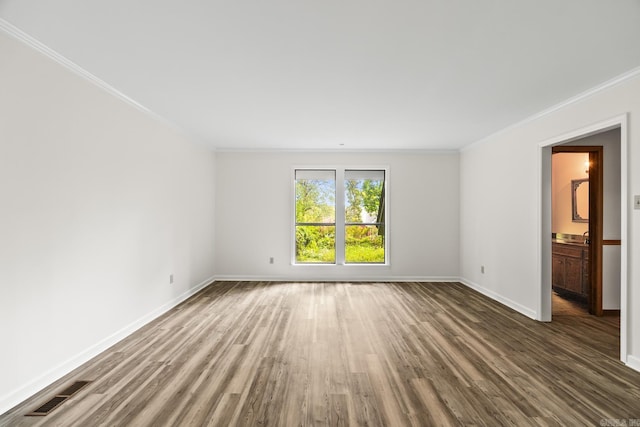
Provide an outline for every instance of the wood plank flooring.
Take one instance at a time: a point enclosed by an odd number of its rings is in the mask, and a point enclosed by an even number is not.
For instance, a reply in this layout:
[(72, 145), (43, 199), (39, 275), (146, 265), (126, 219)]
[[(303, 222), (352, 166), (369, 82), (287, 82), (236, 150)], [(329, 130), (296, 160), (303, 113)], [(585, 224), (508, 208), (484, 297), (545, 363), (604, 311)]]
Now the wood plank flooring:
[(553, 293), (552, 298), (552, 328), (560, 327), (565, 334), (572, 335), (578, 339), (582, 339), (586, 346), (594, 347), (605, 354), (614, 359), (619, 359), (620, 355), (620, 315), (609, 315), (601, 317), (597, 317), (589, 314), (587, 305), (582, 303), (570, 300)]
[[(272, 425), (277, 426), (324, 425), (339, 426), (518, 425), (600, 425), (601, 419), (640, 419), (640, 374), (618, 362), (615, 324), (608, 320), (556, 314), (552, 323), (535, 322), (457, 283), (305, 283), (217, 282), (1, 417), (0, 426), (183, 426)], [(44, 419), (23, 416), (77, 379), (93, 381)]]

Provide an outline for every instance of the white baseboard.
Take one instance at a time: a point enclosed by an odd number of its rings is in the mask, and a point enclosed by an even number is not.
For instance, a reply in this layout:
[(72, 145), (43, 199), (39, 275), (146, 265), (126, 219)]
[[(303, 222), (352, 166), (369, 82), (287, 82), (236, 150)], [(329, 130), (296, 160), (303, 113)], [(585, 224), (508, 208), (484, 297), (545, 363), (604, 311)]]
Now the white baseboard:
[(472, 289), (524, 315), (537, 321), (537, 315), (536, 311), (522, 305), (516, 302), (502, 296), (471, 281), (462, 278), (458, 281), (463, 284)]
[[(459, 282), (519, 312), (528, 317), (535, 319), (537, 314), (532, 310), (465, 279), (447, 276), (386, 276), (347, 278), (325, 277), (320, 276), (301, 278), (294, 280), (289, 276), (256, 276), (218, 275), (208, 279), (191, 288), (182, 294), (128, 325), (63, 363), (55, 367), (34, 379), (24, 386), (0, 398), (0, 414), (4, 413), (83, 364), (179, 304), (213, 282), (220, 281), (299, 281), (305, 282), (314, 281), (349, 282), (355, 281), (360, 282)], [(636, 370), (640, 371), (640, 359), (633, 356), (628, 356), (627, 365)]]
[(627, 355), (627, 357), (626, 366), (627, 366), (639, 372), (640, 372), (640, 357), (633, 356), (631, 355)]
[(214, 281), (213, 277), (198, 284), (192, 288), (121, 329), (59, 365), (51, 369), (39, 376), (20, 388), (0, 398), (0, 414), (3, 414), (41, 390), (61, 378), (99, 354), (179, 304), (210, 284)]
[(237, 275), (219, 275), (215, 277), (215, 281), (263, 281), (286, 282), (459, 282), (459, 277), (441, 276), (363, 276), (359, 275), (357, 278), (351, 277), (343, 277), (314, 275), (309, 277), (304, 277), (278, 276), (267, 276), (263, 275), (259, 276)]

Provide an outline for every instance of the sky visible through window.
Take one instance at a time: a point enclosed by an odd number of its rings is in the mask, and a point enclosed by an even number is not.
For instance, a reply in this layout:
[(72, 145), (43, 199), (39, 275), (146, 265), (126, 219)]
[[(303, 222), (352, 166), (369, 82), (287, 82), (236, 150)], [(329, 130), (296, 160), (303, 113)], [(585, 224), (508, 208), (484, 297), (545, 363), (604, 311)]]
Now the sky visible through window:
[[(344, 206), (336, 207), (336, 188), (335, 171), (311, 171), (301, 170), (296, 172), (295, 192), (296, 208), (296, 237), (296, 263), (336, 263), (336, 244), (344, 245), (344, 263), (385, 263), (384, 171), (345, 171), (344, 188)], [(336, 209), (343, 209), (345, 223), (336, 224)], [(336, 237), (336, 227), (344, 227), (344, 232)], [(335, 242), (340, 237), (343, 241)]]

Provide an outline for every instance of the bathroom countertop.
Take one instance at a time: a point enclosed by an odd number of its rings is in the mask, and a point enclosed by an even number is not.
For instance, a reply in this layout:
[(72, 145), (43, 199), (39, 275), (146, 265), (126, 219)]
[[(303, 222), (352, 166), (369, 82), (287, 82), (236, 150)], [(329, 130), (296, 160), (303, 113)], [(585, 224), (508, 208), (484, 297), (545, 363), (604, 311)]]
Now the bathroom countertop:
[(589, 238), (582, 235), (578, 235), (558, 233), (552, 233), (552, 242), (555, 243), (566, 244), (570, 245), (583, 246), (588, 245), (587, 240)]

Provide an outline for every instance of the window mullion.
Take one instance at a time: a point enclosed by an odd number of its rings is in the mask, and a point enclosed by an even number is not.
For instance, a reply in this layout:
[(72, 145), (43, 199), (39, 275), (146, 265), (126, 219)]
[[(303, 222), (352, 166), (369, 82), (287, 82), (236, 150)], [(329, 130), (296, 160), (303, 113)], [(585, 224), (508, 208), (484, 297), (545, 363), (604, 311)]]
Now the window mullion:
[(336, 225), (335, 231), (336, 239), (335, 243), (336, 257), (336, 264), (345, 264), (345, 198), (344, 175), (344, 168), (336, 168), (336, 203), (335, 207)]

